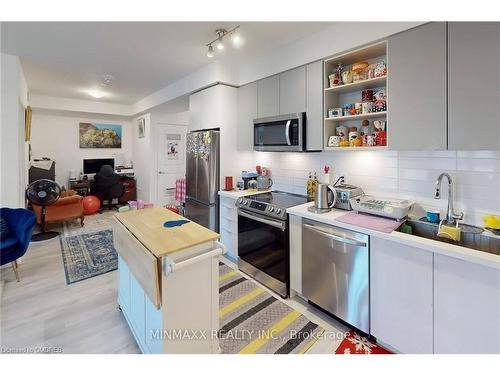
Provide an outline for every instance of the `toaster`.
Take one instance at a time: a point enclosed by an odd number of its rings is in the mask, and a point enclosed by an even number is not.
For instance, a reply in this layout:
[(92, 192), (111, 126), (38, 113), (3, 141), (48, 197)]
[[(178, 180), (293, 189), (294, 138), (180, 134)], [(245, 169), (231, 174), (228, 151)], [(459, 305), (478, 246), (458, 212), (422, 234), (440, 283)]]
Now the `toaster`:
[(351, 204), (349, 200), (358, 196), (363, 195), (363, 191), (361, 188), (351, 185), (343, 184), (339, 184), (334, 187), (336, 191), (337, 198), (334, 207), (339, 209), (348, 210), (352, 210)]

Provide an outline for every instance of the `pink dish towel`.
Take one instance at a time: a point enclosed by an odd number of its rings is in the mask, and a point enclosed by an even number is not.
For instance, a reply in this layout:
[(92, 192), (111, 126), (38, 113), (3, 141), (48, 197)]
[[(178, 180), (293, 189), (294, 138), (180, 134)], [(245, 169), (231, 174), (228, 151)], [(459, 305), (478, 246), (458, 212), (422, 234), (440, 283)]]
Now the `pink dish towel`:
[(179, 179), (175, 181), (175, 200), (179, 202), (184, 203), (185, 202), (186, 190), (186, 181), (183, 177), (183, 179)]
[(387, 233), (390, 233), (399, 227), (403, 222), (399, 222), (393, 219), (385, 218), (366, 214), (351, 212), (334, 219), (337, 221), (370, 229)]

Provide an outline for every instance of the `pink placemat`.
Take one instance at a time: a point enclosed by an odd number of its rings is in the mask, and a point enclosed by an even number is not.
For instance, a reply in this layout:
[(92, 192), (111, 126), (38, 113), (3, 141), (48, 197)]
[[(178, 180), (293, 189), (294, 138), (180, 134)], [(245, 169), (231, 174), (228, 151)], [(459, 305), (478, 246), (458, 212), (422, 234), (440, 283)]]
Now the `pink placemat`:
[(390, 233), (399, 227), (403, 223), (397, 221), (393, 219), (385, 218), (366, 214), (351, 212), (334, 219), (337, 221), (370, 229), (387, 233)]

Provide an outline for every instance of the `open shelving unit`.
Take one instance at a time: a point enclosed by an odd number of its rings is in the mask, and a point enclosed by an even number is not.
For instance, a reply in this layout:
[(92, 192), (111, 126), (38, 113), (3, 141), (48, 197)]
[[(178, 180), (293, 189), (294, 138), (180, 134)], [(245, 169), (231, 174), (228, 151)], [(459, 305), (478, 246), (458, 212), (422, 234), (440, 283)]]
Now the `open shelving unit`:
[(325, 122), (328, 121), (336, 122), (343, 121), (350, 121), (367, 119), (371, 118), (384, 117), (386, 116), (387, 112), (383, 111), (385, 112), (375, 112), (363, 114), (346, 116), (332, 117), (325, 117)]
[[(384, 41), (338, 55), (328, 59), (324, 60), (324, 142), (323, 149), (327, 151), (348, 150), (374, 150), (387, 149), (387, 146), (367, 146), (345, 147), (329, 147), (328, 143), (330, 136), (336, 135), (336, 127), (343, 125), (350, 128), (355, 126), (360, 133), (362, 120), (369, 120), (372, 126), (374, 120), (386, 121), (387, 143), (389, 142), (389, 133), (387, 127), (387, 112), (389, 108), (387, 99), (387, 111), (381, 112), (373, 112), (347, 116), (329, 117), (328, 112), (329, 108), (342, 108), (346, 105), (361, 102), (362, 90), (371, 89), (375, 92), (381, 89), (385, 89), (387, 95), (387, 75), (358, 81), (346, 84), (330, 87), (329, 77), (336, 69), (339, 63), (343, 64), (344, 69), (350, 69), (352, 64), (359, 61), (366, 61), (370, 64), (375, 64), (381, 61), (387, 61), (387, 42)], [(388, 70), (387, 74), (391, 74)]]

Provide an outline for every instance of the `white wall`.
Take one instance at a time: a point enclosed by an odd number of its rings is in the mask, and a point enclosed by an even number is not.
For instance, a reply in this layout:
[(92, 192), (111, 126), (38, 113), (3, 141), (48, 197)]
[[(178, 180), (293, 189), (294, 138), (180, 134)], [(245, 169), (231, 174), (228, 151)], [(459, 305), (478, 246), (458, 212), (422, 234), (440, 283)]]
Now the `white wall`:
[[(414, 199), (424, 208), (440, 209), (445, 215), (447, 204), (447, 187), (443, 179), (442, 194), (440, 201), (433, 199), (436, 178), (442, 172), (448, 172), (455, 182), (455, 193), (456, 209), (466, 212), (465, 222), (482, 226), (482, 216), (487, 213), (500, 214), (500, 196), (498, 188), (500, 184), (500, 151), (366, 151), (362, 150), (349, 152), (345, 151), (313, 153), (254, 153), (255, 162), (271, 168), (274, 184), (273, 189), (306, 195), (306, 182), (309, 171), (321, 172), (325, 164), (331, 165), (333, 172), (332, 184), (341, 175), (346, 176), (346, 182), (360, 187), (368, 194), (375, 194), (387, 197), (397, 197)], [(414, 214), (423, 216), (424, 212), (420, 209)], [(247, 164), (241, 165), (241, 169), (252, 167)]]
[[(137, 198), (142, 200), (149, 201), (150, 195), (150, 186), (151, 166), (150, 164), (153, 156), (151, 122), (151, 115), (148, 113), (132, 120), (132, 157), (137, 183)], [(145, 134), (143, 138), (138, 138), (138, 128), (137, 121), (141, 118), (145, 118)]]
[[(78, 116), (70, 113), (54, 113), (37, 110), (33, 110), (31, 145), (32, 149), (32, 158), (37, 158), (46, 157), (53, 158), (56, 162), (56, 182), (61, 185), (67, 186), (70, 170), (75, 169), (79, 174), (83, 167), (83, 159), (90, 158), (110, 158), (122, 154), (128, 163), (132, 158), (132, 140), (133, 134), (131, 121), (122, 117), (82, 115)], [(118, 149), (80, 149), (79, 144), (79, 122), (88, 122), (118, 124), (122, 125), (122, 148)]]
[(1, 70), (1, 81), (0, 79), (1, 93), (0, 99), (1, 103), (1, 142), (1, 188), (0, 192), (1, 200), (1, 206), (8, 207), (24, 207), (24, 188), (26, 184), (25, 171), (25, 151), (24, 108), (28, 103), (28, 90), (25, 78), (17, 56), (1, 54), (0, 60)]

